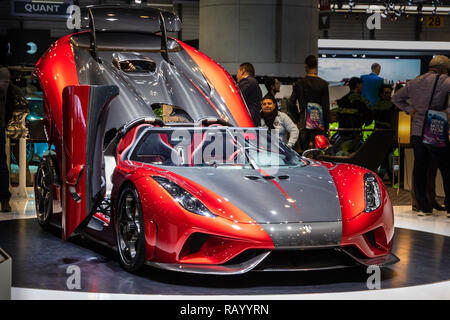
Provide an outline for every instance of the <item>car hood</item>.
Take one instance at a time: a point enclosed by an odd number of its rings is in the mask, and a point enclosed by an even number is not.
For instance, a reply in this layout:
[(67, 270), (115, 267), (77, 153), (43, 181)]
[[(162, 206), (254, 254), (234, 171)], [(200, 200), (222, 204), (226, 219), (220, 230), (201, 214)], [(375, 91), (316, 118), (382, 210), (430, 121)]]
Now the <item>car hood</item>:
[(263, 170), (243, 169), (237, 169), (228, 167), (194, 168), (171, 168), (170, 171), (205, 187), (226, 199), (242, 210), (258, 224), (275, 223), (324, 222), (341, 221), (341, 208), (336, 188), (333, 180), (327, 169), (321, 165), (309, 165), (301, 168), (279, 168), (275, 174), (269, 176)]

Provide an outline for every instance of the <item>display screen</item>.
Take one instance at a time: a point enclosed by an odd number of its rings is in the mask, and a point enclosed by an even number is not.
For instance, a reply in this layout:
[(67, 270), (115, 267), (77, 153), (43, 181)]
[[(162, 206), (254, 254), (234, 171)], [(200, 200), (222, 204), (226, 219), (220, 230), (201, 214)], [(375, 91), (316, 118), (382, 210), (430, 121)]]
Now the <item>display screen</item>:
[(27, 65), (34, 66), (38, 60), (49, 47), (52, 42), (50, 35), (50, 30), (37, 30), (25, 29), (21, 30), (17, 29), (9, 29), (7, 32), (6, 55), (7, 61), (9, 65)]
[(380, 76), (388, 83), (395, 83), (399, 81), (404, 81), (412, 79), (420, 75), (421, 69), (421, 59), (385, 59), (345, 58), (319, 58), (319, 66), (318, 75), (329, 82), (332, 85), (338, 85), (353, 77), (360, 77), (360, 76), (371, 72), (371, 65), (376, 62), (380, 64), (381, 68)]

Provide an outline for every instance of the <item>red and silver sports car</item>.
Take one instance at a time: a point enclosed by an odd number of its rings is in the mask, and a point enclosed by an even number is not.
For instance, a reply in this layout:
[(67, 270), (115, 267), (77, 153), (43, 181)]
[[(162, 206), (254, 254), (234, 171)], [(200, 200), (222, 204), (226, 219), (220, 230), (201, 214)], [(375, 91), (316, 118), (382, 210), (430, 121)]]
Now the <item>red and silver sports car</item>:
[(88, 29), (59, 39), (37, 63), (35, 74), (43, 89), (46, 114), (46, 133), (51, 149), (42, 160), (35, 178), (35, 198), (38, 221), (44, 228), (59, 219), (64, 239), (80, 234), (117, 249), (123, 267), (132, 273), (145, 265), (176, 271), (217, 274), (236, 274), (254, 270), (305, 270), (334, 268), (355, 265), (385, 265), (399, 261), (391, 252), (394, 230), (392, 205), (382, 181), (369, 170), (352, 165), (318, 162), (300, 156), (265, 130), (253, 127), (248, 110), (232, 78), (216, 63), (198, 51), (177, 40), (167, 38), (166, 31), (177, 32), (180, 28), (180, 20), (171, 13), (145, 7), (117, 7), (99, 6), (83, 11), (81, 20), (89, 22)]

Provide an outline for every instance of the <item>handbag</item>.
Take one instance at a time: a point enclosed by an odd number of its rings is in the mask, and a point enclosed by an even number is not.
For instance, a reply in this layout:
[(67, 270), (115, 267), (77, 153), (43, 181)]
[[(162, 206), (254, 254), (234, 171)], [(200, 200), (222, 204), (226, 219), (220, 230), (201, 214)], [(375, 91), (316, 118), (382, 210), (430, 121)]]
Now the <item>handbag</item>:
[(433, 146), (439, 148), (445, 148), (448, 143), (448, 131), (449, 129), (448, 124), (447, 113), (441, 109), (438, 110), (432, 109), (431, 105), (432, 101), (436, 88), (440, 76), (437, 76), (434, 85), (433, 90), (427, 112), (425, 116), (423, 128), (422, 139), (422, 143)]

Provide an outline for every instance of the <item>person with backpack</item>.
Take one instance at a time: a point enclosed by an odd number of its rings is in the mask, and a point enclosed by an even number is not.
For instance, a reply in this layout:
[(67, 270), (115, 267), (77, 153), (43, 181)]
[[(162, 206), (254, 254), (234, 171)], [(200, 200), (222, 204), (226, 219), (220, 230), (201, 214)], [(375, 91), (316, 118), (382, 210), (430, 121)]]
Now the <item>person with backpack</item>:
[(311, 55), (305, 58), (305, 66), (306, 76), (295, 82), (290, 100), (288, 109), (291, 116), (297, 124), (300, 131), (300, 137), (299, 142), (301, 150), (305, 150), (310, 148), (314, 148), (315, 137), (320, 134), (327, 135), (329, 127), (329, 116), (330, 110), (328, 82), (318, 76), (318, 60), (316, 56)]

